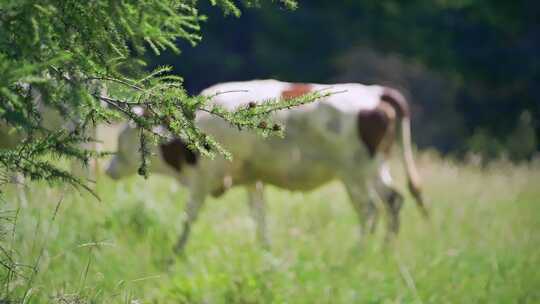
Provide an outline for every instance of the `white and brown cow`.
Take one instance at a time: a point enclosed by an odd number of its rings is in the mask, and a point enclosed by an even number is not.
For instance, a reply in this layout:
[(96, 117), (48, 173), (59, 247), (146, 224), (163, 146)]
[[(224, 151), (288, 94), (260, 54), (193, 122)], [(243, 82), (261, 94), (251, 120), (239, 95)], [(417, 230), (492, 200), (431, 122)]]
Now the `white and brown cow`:
[[(360, 232), (373, 226), (376, 219), (375, 200), (384, 202), (389, 215), (389, 234), (397, 233), (399, 228), (399, 211), (404, 198), (394, 189), (386, 158), (394, 141), (396, 127), (400, 127), (405, 167), (411, 191), (423, 213), (427, 215), (420, 192), (419, 177), (412, 158), (410, 128), (410, 114), (408, 104), (398, 91), (386, 87), (357, 84), (296, 84), (271, 80), (222, 83), (204, 90), (201, 94), (213, 97), (213, 102), (231, 110), (270, 99), (297, 97), (312, 91), (339, 92), (311, 103), (275, 113), (275, 118), (286, 126), (284, 138), (274, 137), (264, 139), (253, 132), (238, 130), (219, 118), (205, 113), (197, 113), (197, 123), (202, 129), (210, 134), (233, 154), (232, 162), (218, 156), (214, 159), (199, 157), (177, 138), (156, 148), (156, 155), (151, 163), (151, 171), (171, 175), (187, 186), (190, 191), (183, 231), (175, 248), (178, 252), (182, 250), (188, 238), (191, 226), (208, 195), (218, 196), (232, 185), (245, 185), (248, 192), (248, 201), (257, 225), (257, 236), (263, 243), (267, 243), (264, 206), (263, 185), (270, 184), (288, 190), (308, 191), (336, 179), (343, 182), (360, 221)], [(107, 169), (108, 176), (118, 178), (135, 173), (139, 160), (137, 131), (134, 126), (127, 125), (119, 137), (119, 150)]]

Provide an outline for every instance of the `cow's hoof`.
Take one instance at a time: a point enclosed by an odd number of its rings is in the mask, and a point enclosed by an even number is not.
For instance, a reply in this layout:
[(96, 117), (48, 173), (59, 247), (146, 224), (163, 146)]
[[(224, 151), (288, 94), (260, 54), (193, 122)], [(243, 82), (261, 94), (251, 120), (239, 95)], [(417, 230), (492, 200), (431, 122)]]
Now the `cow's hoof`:
[(176, 257), (173, 255), (168, 255), (170, 256), (163, 257), (155, 260), (155, 262), (154, 262), (157, 268), (162, 269), (169, 269), (174, 265), (176, 261)]

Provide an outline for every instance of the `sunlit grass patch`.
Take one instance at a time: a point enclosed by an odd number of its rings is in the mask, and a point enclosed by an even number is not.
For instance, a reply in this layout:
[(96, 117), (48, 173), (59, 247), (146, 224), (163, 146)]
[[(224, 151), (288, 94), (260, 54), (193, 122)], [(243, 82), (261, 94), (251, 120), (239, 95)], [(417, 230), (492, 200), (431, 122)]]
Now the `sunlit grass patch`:
[[(30, 207), (18, 212), (15, 234), (7, 234), (2, 244), (13, 249), (22, 276), (29, 277), (33, 270), (21, 265), (38, 266), (31, 285), (21, 276), (12, 279), (5, 293), (18, 298), (31, 287), (28, 303), (138, 303), (210, 303), (509, 303), (536, 303), (540, 301), (540, 250), (540, 166), (534, 163), (515, 165), (500, 161), (484, 168), (471, 164), (465, 165), (424, 152), (419, 159), (419, 166), (423, 174), (426, 194), (434, 214), (430, 222), (422, 220), (411, 199), (407, 199), (402, 214), (402, 230), (397, 243), (389, 245), (384, 243), (384, 220), (379, 226), (375, 235), (368, 238), (362, 248), (357, 245), (357, 221), (341, 185), (333, 183), (311, 193), (292, 193), (272, 187), (267, 188), (269, 230), (272, 243), (270, 251), (263, 250), (256, 242), (253, 223), (250, 219), (244, 189), (235, 188), (220, 199), (209, 199), (196, 223), (185, 256), (173, 257), (172, 248), (181, 229), (186, 191), (172, 180), (156, 176), (147, 181), (137, 177), (114, 183), (103, 176), (95, 187), (103, 200), (99, 202), (87, 195), (59, 188), (52, 189), (37, 185), (32, 187), (29, 195)], [(15, 194), (9, 191), (5, 205), (7, 210), (16, 208)], [(401, 186), (400, 163), (392, 166)]]

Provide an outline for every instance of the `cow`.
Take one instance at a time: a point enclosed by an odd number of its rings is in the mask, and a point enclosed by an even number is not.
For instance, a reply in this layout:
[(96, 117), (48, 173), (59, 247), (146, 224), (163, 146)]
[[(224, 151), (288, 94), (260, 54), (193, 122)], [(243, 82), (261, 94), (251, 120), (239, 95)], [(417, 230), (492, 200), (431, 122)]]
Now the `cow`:
[[(377, 217), (377, 202), (383, 202), (389, 215), (387, 235), (396, 235), (399, 229), (399, 213), (404, 197), (395, 189), (388, 166), (388, 157), (396, 136), (396, 130), (400, 128), (403, 157), (410, 191), (422, 213), (427, 216), (428, 212), (422, 198), (419, 176), (413, 160), (410, 129), (410, 109), (403, 95), (395, 89), (377, 85), (349, 84), (303, 84), (283, 82), (275, 80), (256, 80), (217, 84), (202, 91), (201, 95), (211, 97), (213, 103), (232, 110), (269, 100), (290, 99), (315, 91), (330, 92), (314, 102), (274, 113), (272, 118), (286, 126), (284, 137), (269, 137), (264, 139), (255, 132), (239, 130), (223, 120), (205, 112), (198, 112), (196, 122), (201, 129), (211, 135), (233, 155), (232, 162), (220, 156), (213, 158), (201, 157), (190, 149), (181, 139), (176, 138), (153, 147), (155, 153), (151, 161), (150, 171), (172, 176), (190, 189), (182, 232), (175, 246), (175, 252), (181, 252), (185, 246), (192, 226), (207, 196), (219, 196), (232, 186), (241, 185), (246, 187), (250, 209), (257, 226), (257, 236), (264, 246), (269, 242), (266, 230), (264, 188), (266, 184), (293, 191), (309, 191), (333, 180), (340, 180), (344, 185), (360, 222), (360, 235), (374, 228)], [(119, 135), (118, 150), (105, 172), (114, 180), (136, 173), (139, 161), (138, 150), (139, 141), (137, 127), (128, 123)]]

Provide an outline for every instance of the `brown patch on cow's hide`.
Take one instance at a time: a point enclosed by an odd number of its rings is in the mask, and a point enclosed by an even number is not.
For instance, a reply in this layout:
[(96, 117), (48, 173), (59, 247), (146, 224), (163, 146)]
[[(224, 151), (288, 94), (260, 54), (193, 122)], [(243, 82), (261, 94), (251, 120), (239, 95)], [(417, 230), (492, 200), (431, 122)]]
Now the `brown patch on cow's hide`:
[(161, 154), (165, 162), (170, 166), (179, 172), (180, 172), (183, 164), (186, 163), (190, 165), (196, 164), (198, 160), (198, 155), (189, 149), (185, 143), (177, 138), (165, 143), (160, 144), (160, 148)]
[(300, 97), (312, 91), (312, 89), (311, 85), (307, 84), (291, 84), (287, 89), (282, 92), (281, 97), (284, 99), (291, 99), (295, 98)]
[(391, 118), (383, 108), (378, 107), (372, 110), (368, 110), (360, 111), (358, 115), (358, 131), (361, 139), (367, 148), (370, 155), (373, 157), (381, 147), (391, 125)]

